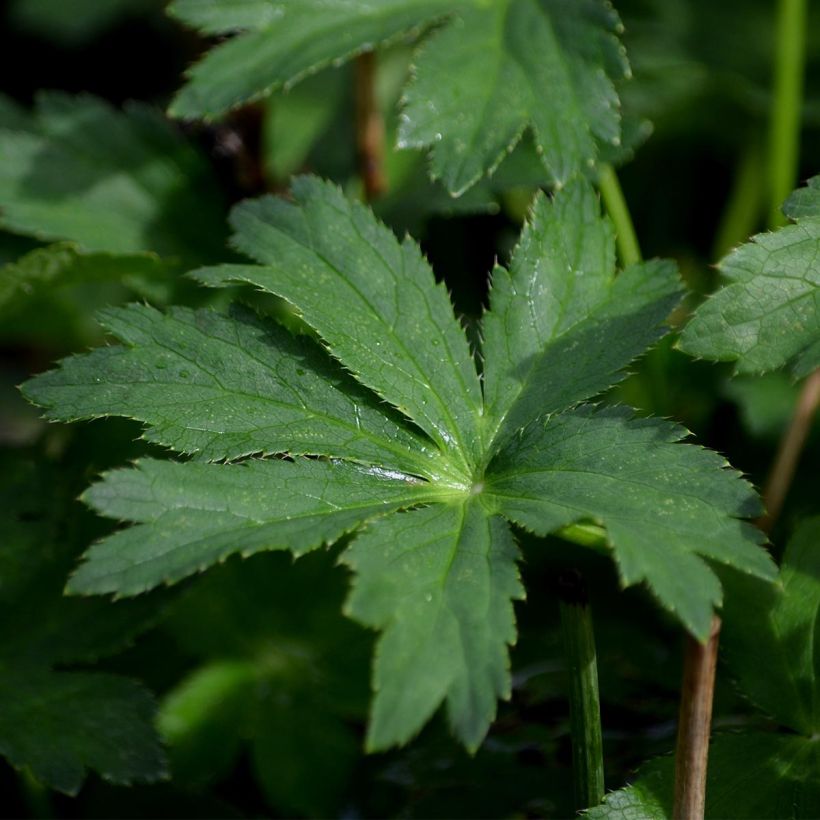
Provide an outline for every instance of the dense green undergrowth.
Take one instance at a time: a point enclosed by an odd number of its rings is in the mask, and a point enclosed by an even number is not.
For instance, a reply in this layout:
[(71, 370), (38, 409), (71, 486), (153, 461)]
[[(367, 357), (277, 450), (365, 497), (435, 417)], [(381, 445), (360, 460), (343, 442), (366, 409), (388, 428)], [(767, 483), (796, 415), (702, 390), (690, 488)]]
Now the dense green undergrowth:
[[(594, 817), (812, 817), (820, 804), (820, 652), (815, 645), (820, 599), (816, 406), (820, 400), (820, 183), (817, 13), (800, 1), (733, 3), (626, 0), (616, 9), (601, 0), (195, 0), (110, 2), (10, 2), (0, 48), (17, 67), (0, 88), (0, 304), (3, 370), (0, 577), (0, 754), (10, 816), (571, 816), (582, 809)], [(681, 646), (710, 641), (718, 615), (723, 622), (714, 705), (704, 808), (681, 809), (686, 723), (674, 750), (678, 704), (702, 695), (681, 686)], [(156, 53), (150, 67), (127, 59)]]

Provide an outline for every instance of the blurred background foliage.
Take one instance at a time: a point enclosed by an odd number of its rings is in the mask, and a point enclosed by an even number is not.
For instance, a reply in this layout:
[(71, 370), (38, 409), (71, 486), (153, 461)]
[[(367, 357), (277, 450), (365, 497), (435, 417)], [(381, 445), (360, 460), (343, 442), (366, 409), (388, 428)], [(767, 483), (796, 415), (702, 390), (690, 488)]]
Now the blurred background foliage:
[[(82, 781), (82, 765), (113, 754), (103, 726), (76, 773), (59, 772), (64, 793), (48, 792), (32, 777), (0, 762), (6, 816), (114, 817), (377, 816), (422, 817), (568, 816), (572, 809), (568, 710), (554, 583), (560, 570), (579, 565), (577, 550), (523, 536), (524, 577), (530, 601), (519, 609), (520, 642), (513, 652), (514, 691), (480, 752), (472, 759), (451, 739), (439, 718), (408, 749), (366, 757), (362, 753), (371, 637), (339, 612), (347, 578), (333, 551), (292, 562), (280, 554), (231, 561), (207, 576), (126, 604), (61, 598), (62, 585), (78, 553), (109, 526), (88, 513), (76, 497), (100, 471), (148, 451), (134, 423), (96, 422), (67, 428), (42, 423), (14, 387), (58, 357), (103, 342), (93, 311), (104, 305), (129, 301), (214, 303), (181, 274), (195, 265), (230, 259), (224, 219), (230, 203), (265, 190), (286, 191), (290, 175), (306, 170), (334, 179), (352, 195), (361, 195), (356, 162), (352, 68), (329, 69), (214, 126), (170, 124), (161, 114), (186, 67), (209, 45), (164, 16), (162, 0), (6, 0), (0, 24), (0, 559), (0, 690), (14, 683), (33, 692), (44, 674), (87, 683), (115, 700), (121, 686), (138, 688), (148, 710), (153, 691), (171, 779), (154, 785), (119, 786), (115, 763)], [(765, 226), (768, 205), (763, 157), (770, 100), (775, 5), (767, 0), (620, 0), (634, 79), (622, 85), (627, 148), (615, 159), (644, 253), (677, 258), (696, 299), (718, 284), (714, 264), (725, 251)], [(550, 183), (526, 141), (486, 180), (455, 201), (429, 180), (421, 153), (394, 150), (399, 94), (412, 57), (412, 42), (379, 53), (378, 96), (386, 117), (388, 191), (373, 207), (396, 231), (416, 235), (469, 325), (480, 316), (494, 259), (509, 256), (534, 190)], [(619, 594), (610, 563), (592, 552), (581, 559), (596, 617), (608, 787), (625, 784), (637, 764), (674, 746), (681, 635), (639, 589)], [(729, 368), (690, 360), (667, 341), (638, 365), (635, 374), (606, 398), (683, 421), (701, 443), (718, 449), (760, 487), (796, 400), (796, 388), (785, 374), (729, 380)], [(814, 3), (810, 24), (800, 178), (820, 171), (820, 5)], [(816, 425), (773, 541), (782, 544), (812, 500), (820, 436)], [(762, 720), (722, 674), (715, 709), (716, 727), (757, 726)], [(235, 296), (281, 315), (280, 307), (241, 290)]]

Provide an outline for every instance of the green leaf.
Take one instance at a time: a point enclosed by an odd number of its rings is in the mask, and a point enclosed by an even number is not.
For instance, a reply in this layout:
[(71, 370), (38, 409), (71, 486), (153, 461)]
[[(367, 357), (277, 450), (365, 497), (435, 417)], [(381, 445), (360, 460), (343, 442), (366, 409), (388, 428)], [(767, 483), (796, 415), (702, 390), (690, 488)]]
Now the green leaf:
[[(540, 200), (510, 272), (498, 271), (485, 328), (486, 397), (482, 395), (474, 360), (446, 293), (411, 240), (401, 243), (363, 207), (349, 202), (332, 186), (307, 178), (297, 181), (292, 203), (266, 198), (237, 207), (235, 244), (260, 264), (206, 268), (194, 275), (210, 286), (249, 282), (290, 302), (349, 375), (317, 350), (315, 344), (235, 312), (228, 316), (179, 310), (163, 315), (145, 307), (106, 312), (104, 319), (126, 344), (75, 358), (24, 386), (25, 393), (62, 419), (128, 414), (149, 423), (148, 438), (211, 460), (277, 454), (290, 458), (249, 458), (239, 465), (148, 461), (108, 475), (85, 498), (104, 515), (136, 524), (93, 546), (70, 584), (72, 591), (129, 595), (180, 579), (233, 555), (287, 549), (298, 555), (351, 534), (344, 560), (358, 573), (346, 610), (359, 622), (382, 631), (374, 672), (375, 699), (367, 743), (375, 750), (410, 740), (442, 703), (458, 738), (477, 749), (495, 713), (496, 700), (509, 694), (508, 646), (516, 639), (512, 601), (523, 596), (508, 519), (545, 535), (572, 523), (605, 525), (625, 584), (646, 579), (661, 601), (696, 635), (704, 635), (722, 587), (704, 558), (770, 579), (775, 573), (757, 530), (740, 520), (760, 511), (753, 492), (716, 455), (678, 442), (685, 431), (667, 423), (633, 419), (630, 411), (577, 405), (612, 384), (631, 360), (660, 335), (658, 326), (678, 297), (678, 279), (661, 262), (633, 267), (614, 278), (611, 232), (591, 192), (573, 184), (550, 204)], [(227, 611), (243, 612), (239, 596), (219, 617), (230, 627)], [(224, 635), (213, 620), (208, 634)]]
[(52, 788), (73, 795), (78, 792), (88, 768), (98, 771), (104, 779), (117, 784), (153, 781), (165, 775), (164, 755), (151, 725), (154, 712), (153, 699), (141, 686), (131, 680), (107, 674), (51, 671), (0, 666), (0, 753), (18, 768), (28, 768), (36, 778)]
[(451, 11), (459, 0), (366, 0), (256, 0), (239, 5), (231, 0), (177, 0), (170, 5), (170, 14), (209, 35), (240, 32), (239, 36), (217, 47), (187, 73), (189, 81), (170, 105), (171, 115), (187, 118), (214, 118), (243, 103), (269, 94), (276, 89), (289, 86), (332, 62), (337, 63), (384, 42), (414, 31)]
[(623, 377), (623, 368), (665, 333), (661, 325), (680, 298), (680, 284), (672, 264), (653, 262), (632, 266), (616, 278), (614, 231), (608, 219), (601, 219), (599, 202), (588, 185), (574, 184), (557, 193), (552, 201), (541, 195), (537, 199), (508, 271), (498, 266), (494, 272), (490, 310), (484, 320), (484, 363), (487, 442), (507, 437), (536, 418), (560, 411), (604, 390)]
[(621, 25), (613, 8), (593, 0), (499, 0), (454, 4), (460, 11), (458, 18), (428, 39), (417, 56), (413, 79), (406, 90), (400, 145), (408, 147), (432, 146), (432, 176), (441, 177), (452, 194), (459, 195), (498, 165), (516, 144), (525, 128), (531, 127), (545, 167), (559, 184), (588, 169), (596, 159), (596, 140), (619, 144), (621, 137), (619, 103), (612, 80), (627, 75), (629, 68), (616, 35)]
[(153, 781), (165, 775), (164, 756), (152, 724), (154, 708), (151, 696), (135, 681), (105, 674), (53, 671), (56, 664), (89, 662), (119, 650), (156, 618), (157, 600), (113, 604), (103, 600), (71, 600), (61, 597), (65, 576), (78, 551), (78, 510), (66, 504), (72, 489), (65, 466), (59, 471), (18, 456), (5, 455), (0, 463), (0, 527), (3, 533), (0, 551), (0, 690), (0, 753), (18, 768), (25, 768), (45, 785), (74, 795), (91, 768), (113, 782)]
[[(781, 570), (781, 586), (775, 587), (733, 574), (726, 576), (727, 598), (720, 642), (741, 690), (762, 710), (792, 731), (784, 733), (750, 731), (714, 736), (710, 745), (706, 797), (706, 816), (741, 818), (813, 818), (820, 803), (820, 744), (816, 741), (820, 719), (820, 656), (816, 644), (820, 612), (820, 516), (804, 521), (787, 547)], [(674, 787), (674, 758), (655, 760), (643, 768), (635, 784), (607, 796), (604, 804), (586, 813), (591, 818), (671, 818)]]
[(46, 409), (50, 419), (65, 421), (120, 415), (149, 423), (145, 438), (183, 453), (194, 453), (210, 460), (239, 457), (253, 453), (281, 453), (323, 455), (367, 461), (411, 472), (431, 473), (437, 468), (433, 447), (384, 414), (370, 395), (339, 369), (308, 337), (295, 338), (274, 324), (257, 319), (247, 311), (234, 310), (229, 317), (205, 310), (174, 309), (166, 315), (146, 306), (108, 309), (99, 315), (103, 324), (127, 346), (103, 348), (64, 360), (59, 369), (32, 379), (24, 388), (25, 395)]
[(67, 587), (73, 593), (135, 595), (164, 583), (173, 583), (223, 560), (235, 552), (247, 556), (263, 550), (289, 549), (298, 555), (332, 542), (368, 519), (436, 496), (425, 482), (400, 473), (339, 463), (309, 460), (289, 461), (274, 458), (229, 465), (140, 461), (136, 468), (111, 472), (85, 494), (87, 502), (104, 516), (140, 523), (137, 527), (118, 531), (91, 548)]
[(87, 253), (73, 243), (62, 242), (30, 251), (15, 261), (0, 267), (0, 337), (19, 343), (29, 339), (33, 344), (71, 350), (101, 341), (99, 325), (91, 317), (95, 308), (137, 296), (161, 304), (169, 302), (178, 270), (177, 266), (150, 253), (130, 254)]
[(501, 513), (541, 536), (574, 522), (589, 521), (604, 525), (624, 586), (645, 580), (662, 605), (675, 613), (691, 632), (703, 640), (709, 633), (713, 607), (721, 604), (721, 584), (704, 557), (765, 579), (776, 578), (776, 566), (758, 545), (765, 539), (751, 524), (738, 520), (760, 513), (760, 504), (750, 486), (715, 453), (676, 443), (686, 435), (685, 429), (659, 420), (635, 418), (628, 408), (580, 408), (534, 424), (515, 438), (487, 469), (487, 492), (494, 498)]
[(240, 204), (232, 214), (235, 247), (257, 259), (259, 266), (228, 265), (195, 271), (197, 280), (214, 287), (239, 282), (249, 282), (290, 302), (326, 342), (331, 352), (355, 377), (418, 424), (461, 469), (468, 471), (478, 460), (476, 432), (482, 393), (464, 333), (456, 320), (444, 286), (435, 284), (433, 273), (416, 244), (408, 238), (402, 243), (365, 208), (346, 199), (338, 187), (304, 176), (293, 183), (294, 205), (272, 197)]
[(357, 574), (346, 609), (357, 621), (384, 631), (376, 650), (374, 674), (375, 695), (367, 742), (370, 750), (380, 750), (410, 740), (445, 700), (451, 727), (470, 749), (477, 749), (495, 715), (497, 698), (511, 696), (507, 646), (515, 642), (516, 632), (512, 600), (525, 597), (516, 568), (518, 552), (506, 521), (488, 514), (478, 499), (466, 503), (434, 506), (386, 518), (371, 524), (344, 554), (343, 559)]
[(805, 376), (820, 365), (820, 266), (817, 261), (820, 250), (820, 186), (813, 181), (809, 187), (794, 193), (785, 206), (786, 213), (798, 222), (771, 233), (760, 234), (728, 255), (720, 264), (720, 270), (729, 282), (699, 308), (681, 336), (680, 347), (690, 355), (724, 361), (735, 361), (735, 373), (762, 373), (788, 364), (796, 376)]
[(170, 107), (174, 116), (214, 118), (241, 104), (290, 85), (331, 63), (335, 64), (408, 33), (417, 33), (440, 19), (443, 27), (431, 35), (417, 54), (412, 80), (407, 87), (399, 143), (402, 147), (432, 147), (432, 175), (441, 178), (452, 194), (459, 195), (496, 167), (514, 147), (527, 127), (532, 129), (545, 168), (559, 183), (588, 170), (597, 157), (596, 141), (619, 145), (621, 137), (619, 103), (613, 82), (628, 75), (629, 67), (617, 36), (622, 26), (613, 8), (599, 0), (414, 0), (260, 0), (239, 6), (226, 0), (177, 0), (170, 8), (176, 17), (208, 34), (240, 33), (214, 49), (189, 72), (189, 80)]
[[(817, 743), (811, 743), (802, 738), (771, 733), (744, 732), (735, 735), (727, 734), (714, 737), (710, 745), (706, 793), (706, 817), (757, 820), (761, 818), (788, 818), (809, 820), (815, 816), (820, 799), (820, 752)], [(669, 757), (650, 762), (641, 769), (638, 779), (628, 787), (608, 794), (603, 804), (584, 813), (584, 817), (594, 820), (666, 820), (672, 817), (674, 786), (674, 759)]]
[(803, 521), (788, 545), (783, 558), (780, 589), (756, 583), (748, 579), (729, 579), (727, 603), (721, 640), (731, 667), (741, 689), (759, 708), (792, 730), (810, 736), (820, 732), (820, 648), (815, 639), (820, 627), (820, 516)]
[(73, 97), (58, 93), (40, 94), (31, 128), (21, 130), (12, 124), (0, 124), (0, 227), (43, 240), (71, 240), (87, 251), (129, 254), (150, 251), (194, 264), (222, 256), (223, 210), (218, 191), (202, 158), (154, 110), (132, 103), (122, 113), (101, 100), (88, 96)]
[(84, 547), (82, 531), (83, 516), (89, 518), (81, 506), (67, 503), (76, 490), (65, 466), (59, 471), (46, 465), (16, 456), (5, 455), (0, 461), (0, 529), (4, 533), (0, 549), (0, 620), (4, 625), (0, 638), (0, 662), (28, 667), (92, 661), (118, 651), (156, 619), (159, 601), (149, 599), (112, 604), (101, 599), (90, 600), (68, 599), (62, 596), (65, 579), (79, 552)]
[(171, 268), (154, 254), (148, 253), (122, 254), (84, 252), (73, 243), (64, 242), (31, 251), (16, 261), (0, 266), (0, 311), (12, 313), (20, 303), (36, 294), (44, 293), (58, 287), (89, 284), (122, 283), (138, 294), (147, 295), (163, 284)]
[(793, 192), (783, 205), (783, 212), (790, 219), (796, 221), (806, 218), (820, 218), (820, 176), (816, 176), (808, 180), (807, 185)]

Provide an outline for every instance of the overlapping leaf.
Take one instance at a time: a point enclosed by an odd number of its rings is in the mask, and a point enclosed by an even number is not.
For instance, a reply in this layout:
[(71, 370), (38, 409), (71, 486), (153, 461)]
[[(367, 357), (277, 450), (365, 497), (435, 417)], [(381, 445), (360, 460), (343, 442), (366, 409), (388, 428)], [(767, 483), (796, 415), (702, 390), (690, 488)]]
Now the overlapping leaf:
[(236, 246), (258, 262), (201, 269), (194, 276), (211, 287), (247, 282), (287, 300), (326, 345), (329, 357), (311, 337), (295, 340), (275, 327), (237, 312), (229, 316), (176, 310), (164, 315), (139, 306), (105, 313), (104, 320), (125, 344), (67, 360), (60, 368), (27, 384), (26, 394), (60, 420), (124, 414), (148, 422), (148, 438), (207, 460), (288, 454), (290, 458), (251, 458), (240, 464), (141, 462), (134, 468), (108, 474), (86, 497), (104, 515), (136, 523), (94, 546), (70, 583), (73, 591), (128, 595), (190, 575), (231, 554), (286, 548), (299, 555), (353, 531), (354, 539), (343, 559), (357, 573), (347, 610), (356, 620), (381, 631), (374, 673), (375, 699), (367, 743), (378, 750), (410, 739), (443, 703), (454, 731), (471, 749), (478, 746), (510, 684), (508, 645), (515, 641), (513, 601), (523, 596), (508, 519), (545, 535), (577, 521), (604, 524), (625, 584), (644, 580), (694, 634), (704, 636), (721, 589), (705, 558), (767, 579), (775, 572), (753, 529), (740, 520), (757, 512), (754, 493), (718, 456), (678, 443), (684, 431), (666, 423), (634, 420), (627, 410), (600, 409), (580, 404), (613, 384), (632, 360), (662, 334), (661, 323), (679, 297), (672, 268), (653, 262), (615, 275), (612, 232), (590, 190), (575, 185), (536, 203), (510, 270), (497, 269), (485, 327), (483, 395), (471, 352), (444, 290), (411, 240), (400, 242), (367, 211), (329, 185), (308, 177), (295, 182), (292, 203), (266, 198), (237, 207), (233, 219)]
[(99, 329), (91, 314), (93, 308), (139, 296), (159, 304), (168, 303), (177, 268), (152, 253), (118, 254), (82, 251), (75, 243), (60, 242), (33, 250), (0, 267), (0, 334), (3, 338), (26, 339), (66, 349), (80, 347), (99, 340)]
[(290, 85), (331, 62), (336, 63), (402, 35), (442, 23), (417, 54), (412, 80), (407, 88), (399, 145), (432, 148), (432, 171), (455, 196), (462, 193), (486, 173), (491, 172), (530, 127), (546, 170), (560, 182), (587, 170), (597, 156), (596, 142), (619, 144), (621, 136), (619, 105), (613, 81), (628, 75), (628, 65), (617, 36), (621, 24), (611, 6), (597, 0), (393, 0), (266, 0), (238, 5), (227, 0), (177, 0), (170, 8), (176, 17), (208, 34), (240, 33), (215, 49), (190, 71), (189, 80), (170, 107), (173, 114), (184, 117), (215, 117), (242, 103)]
[(14, 117), (0, 117), (0, 227), (43, 240), (71, 240), (87, 251), (126, 254), (153, 252), (191, 264), (222, 257), (223, 213), (219, 195), (200, 156), (176, 134), (162, 118), (146, 106), (130, 105), (121, 113), (103, 101), (89, 96), (73, 97), (56, 92), (40, 94), (34, 114), (28, 118), (18, 111)]
[(682, 335), (680, 345), (686, 353), (711, 359), (734, 361), (736, 373), (760, 373), (789, 365), (796, 376), (805, 376), (820, 365), (820, 217), (820, 185), (815, 177), (808, 186), (795, 192), (784, 207), (784, 212), (797, 222), (771, 233), (759, 235), (735, 250), (720, 263), (720, 270), (729, 282), (698, 309)]
[(60, 669), (54, 667), (91, 661), (119, 649), (150, 622), (157, 604), (148, 600), (114, 605), (102, 600), (67, 599), (61, 596), (66, 573), (76, 553), (77, 544), (67, 538), (64, 490), (54, 473), (22, 459), (5, 457), (0, 472), (0, 521), (4, 534), (0, 552), (0, 617), (5, 625), (0, 642), (0, 753), (14, 766), (28, 769), (43, 785), (75, 795), (90, 768), (109, 781), (121, 784), (159, 779), (165, 772), (164, 755), (152, 724), (155, 708), (151, 695), (136, 681), (115, 675)]
[[(805, 521), (785, 551), (780, 588), (738, 577), (730, 584), (722, 637), (729, 665), (742, 691), (789, 732), (746, 731), (716, 736), (710, 744), (706, 815), (712, 817), (759, 818), (763, 817), (812, 818), (820, 801), (820, 749), (816, 740), (820, 721), (820, 657), (815, 638), (820, 618), (820, 517)], [(592, 818), (664, 819), (671, 817), (674, 787), (674, 759), (670, 757), (648, 763), (634, 784), (608, 795), (603, 805), (586, 812)]]
[(348, 201), (339, 190), (308, 176), (295, 180), (292, 191), (296, 205), (272, 197), (241, 204), (232, 214), (235, 247), (261, 263), (254, 266), (224, 266), (198, 270), (195, 277), (211, 287), (246, 281), (287, 300), (325, 340), (333, 354), (362, 382), (419, 425), (434, 441), (467, 471), (478, 462), (477, 421), (481, 404), (481, 390), (465, 336), (457, 322), (444, 286), (435, 284), (433, 272), (412, 239), (399, 243), (389, 229), (377, 222), (365, 207)]
[(340, 615), (345, 575), (333, 566), (333, 555), (313, 554), (294, 564), (283, 555), (258, 556), (247, 562), (232, 561), (196, 583), (173, 607), (165, 624), (179, 649), (201, 663), (165, 696), (158, 723), (169, 744), (174, 779), (187, 784), (213, 783), (228, 775), (242, 749), (248, 748), (254, 773), (271, 806), (280, 812), (329, 817), (337, 812), (359, 750), (356, 736), (348, 721), (362, 717), (367, 701), (367, 656), (371, 645), (365, 632)]

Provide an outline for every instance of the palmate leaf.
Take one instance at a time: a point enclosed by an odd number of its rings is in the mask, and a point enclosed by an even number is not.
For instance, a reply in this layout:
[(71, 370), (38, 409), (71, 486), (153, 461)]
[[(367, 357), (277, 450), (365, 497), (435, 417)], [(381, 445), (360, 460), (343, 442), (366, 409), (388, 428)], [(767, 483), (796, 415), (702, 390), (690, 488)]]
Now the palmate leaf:
[(412, 79), (407, 88), (399, 144), (404, 147), (432, 147), (432, 176), (442, 179), (452, 194), (459, 195), (496, 167), (529, 127), (546, 169), (559, 183), (588, 170), (597, 156), (596, 141), (617, 145), (621, 135), (619, 104), (613, 81), (628, 75), (629, 68), (617, 35), (621, 25), (612, 7), (598, 0), (299, 0), (259, 0), (238, 4), (229, 0), (175, 0), (170, 11), (182, 21), (212, 35), (240, 32), (233, 40), (218, 46), (189, 72), (189, 81), (171, 105), (172, 115), (213, 118), (242, 103), (287, 87), (332, 62), (336, 63), (400, 36), (441, 24), (417, 53)]
[(239, 206), (234, 213), (235, 245), (258, 264), (214, 266), (193, 274), (211, 287), (247, 282), (287, 300), (320, 338), (293, 339), (275, 327), (245, 315), (175, 310), (163, 315), (140, 306), (106, 313), (103, 319), (126, 345), (92, 352), (26, 384), (25, 393), (58, 420), (125, 414), (149, 423), (148, 438), (211, 461), (263, 453), (240, 464), (143, 462), (107, 475), (86, 497), (104, 515), (136, 523), (94, 546), (71, 581), (71, 591), (131, 594), (190, 575), (231, 554), (286, 548), (299, 555), (350, 532), (354, 538), (342, 558), (356, 574), (347, 610), (356, 620), (381, 631), (374, 673), (375, 699), (367, 744), (376, 750), (409, 740), (443, 702), (455, 733), (471, 748), (477, 748), (493, 717), (497, 698), (510, 693), (508, 647), (515, 639), (513, 601), (524, 596), (516, 569), (516, 549), (507, 520), (545, 534), (579, 521), (603, 524), (625, 584), (645, 580), (661, 601), (698, 637), (704, 637), (721, 588), (706, 559), (767, 579), (776, 572), (755, 531), (740, 520), (758, 512), (754, 492), (715, 455), (678, 442), (684, 431), (667, 423), (633, 419), (629, 411), (580, 404), (613, 384), (637, 355), (663, 333), (659, 325), (679, 298), (674, 270), (660, 262), (634, 267), (615, 277), (611, 230), (593, 194), (580, 183), (537, 201), (510, 270), (497, 269), (485, 328), (483, 395), (471, 351), (447, 296), (413, 242), (400, 242), (362, 206), (348, 202), (334, 186), (306, 177), (295, 182), (292, 203), (266, 198)]
[[(820, 801), (820, 744), (816, 741), (820, 722), (820, 654), (816, 642), (820, 613), (820, 518), (805, 520), (786, 549), (780, 574), (782, 586), (774, 587), (749, 578), (730, 578), (721, 642), (740, 689), (749, 699), (789, 731), (779, 732), (748, 731), (717, 735), (710, 744), (706, 810), (707, 817), (760, 818), (814, 818)], [(674, 787), (674, 757), (649, 762), (632, 785), (608, 795), (603, 804), (586, 813), (591, 818), (663, 819), (672, 817)]]
[(720, 264), (720, 270), (729, 282), (697, 309), (680, 340), (680, 347), (691, 355), (718, 360), (735, 361), (735, 373), (761, 373), (788, 365), (796, 376), (805, 376), (820, 365), (820, 199), (820, 178), (814, 178), (808, 186), (795, 192), (784, 207), (784, 213), (797, 222), (771, 233), (760, 234), (728, 255)]

